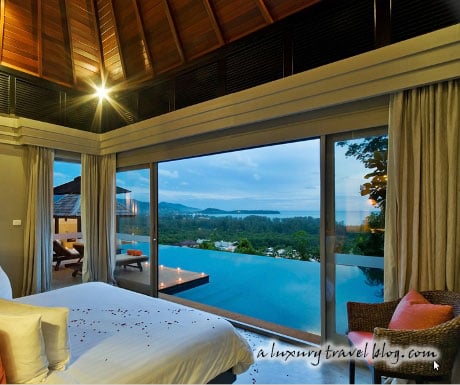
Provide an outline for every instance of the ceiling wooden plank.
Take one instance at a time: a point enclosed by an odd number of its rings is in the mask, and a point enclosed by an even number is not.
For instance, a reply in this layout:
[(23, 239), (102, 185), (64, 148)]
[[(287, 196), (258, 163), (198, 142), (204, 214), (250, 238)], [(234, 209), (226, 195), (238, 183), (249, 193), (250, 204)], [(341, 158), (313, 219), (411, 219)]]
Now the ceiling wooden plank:
[(213, 8), (217, 16), (217, 18), (223, 32), (226, 42), (232, 42), (250, 33), (269, 25), (258, 1), (259, 0), (233, 0), (230, 2), (226, 0), (212, 0), (213, 4)]
[(2, 61), (3, 53), (3, 44), (4, 37), (5, 17), (5, 0), (0, 0), (0, 62)]
[(183, 48), (180, 40), (179, 37), (174, 18), (173, 18), (170, 7), (167, 1), (168, 0), (162, 0), (163, 5), (165, 9), (167, 19), (169, 24), (176, 44), (177, 50), (181, 59), (181, 63), (185, 63), (185, 57)]
[(140, 38), (144, 47), (146, 56), (145, 57), (145, 58), (147, 62), (145, 67), (150, 68), (151, 75), (154, 75), (153, 62), (150, 50), (148, 48), (148, 44), (145, 33), (144, 29), (144, 25), (141, 18), (139, 10), (139, 5), (137, 0), (132, 0), (134, 9), (134, 12), (136, 17), (136, 21), (140, 35)]
[(126, 80), (126, 69), (121, 52), (121, 46), (114, 13), (113, 5), (111, 0), (97, 0), (97, 12), (99, 23), (100, 43), (102, 50), (103, 62), (107, 77), (107, 81), (114, 83), (121, 81)]
[(74, 58), (73, 54), (73, 48), (72, 39), (70, 38), (71, 34), (70, 25), (70, 20), (71, 14), (69, 10), (69, 6), (68, 4), (69, 0), (65, 0), (64, 3), (66, 10), (66, 22), (68, 41), (68, 47), (72, 77), (73, 84), (76, 85), (77, 83)]
[(152, 71), (150, 64), (147, 58), (147, 49), (140, 35), (139, 26), (136, 20), (135, 11), (133, 2), (127, 2), (124, 0), (112, 0), (116, 24), (118, 30), (120, 46), (120, 50), (125, 67), (126, 77), (128, 81), (138, 81), (150, 79)]
[(99, 33), (97, 25), (94, 21), (95, 15), (92, 0), (67, 0), (67, 12), (69, 16), (69, 21), (70, 39), (72, 42), (72, 48), (71, 55), (73, 56), (74, 70), (76, 81), (76, 88), (83, 89), (93, 90), (95, 85), (100, 85), (101, 79), (102, 68), (99, 40)]
[(273, 18), (268, 9), (264, 1), (265, 0), (258, 0), (257, 3), (259, 5), (261, 12), (264, 17), (266, 21), (266, 22), (270, 24), (274, 22)]
[(43, 44), (42, 23), (43, 14), (42, 9), (42, 0), (37, 0), (37, 37), (38, 35), (37, 42), (37, 52), (39, 60), (38, 61), (38, 74), (43, 77)]
[(104, 60), (102, 50), (101, 37), (100, 39), (101, 33), (100, 35), (99, 20), (97, 10), (95, 5), (95, 1), (94, 0), (90, 2), (91, 12), (92, 17), (91, 21), (93, 25), (95, 31), (97, 31), (97, 40), (98, 54), (100, 69), (101, 78), (101, 82), (105, 83), (107, 78), (105, 72)]
[(137, 0), (138, 7), (148, 51), (150, 55), (152, 63), (153, 71), (155, 75), (168, 71), (179, 66), (184, 63), (177, 46), (176, 36), (174, 26), (172, 28), (167, 16), (167, 11), (162, 0)]
[(70, 52), (70, 40), (67, 19), (68, 21), (66, 3), (58, 0), (50, 0), (44, 1), (40, 0), (39, 18), (40, 22), (40, 39), (41, 44), (39, 44), (41, 69), (40, 73), (42, 77), (51, 81), (73, 87), (75, 84), (74, 74)]
[(268, 11), (272, 16), (275, 21), (280, 20), (290, 15), (300, 11), (320, 2), (322, 0), (304, 0), (300, 1), (272, 0), (263, 0), (264, 3)]
[(172, 14), (174, 18), (179, 37), (181, 41), (186, 61), (190, 61), (216, 49), (220, 47), (219, 42), (203, 2), (195, 0), (168, 0)]
[(225, 41), (220, 27), (217, 21), (216, 16), (213, 10), (209, 1), (210, 0), (203, 0), (203, 2), (208, 14), (211, 21), (211, 23), (216, 33), (219, 43), (220, 46), (224, 45)]
[(36, 0), (9, 0), (5, 2), (4, 21), (4, 32), (3, 41), (2, 64), (14, 68), (36, 75), (38, 75), (38, 64), (39, 60), (37, 47), (38, 47)]

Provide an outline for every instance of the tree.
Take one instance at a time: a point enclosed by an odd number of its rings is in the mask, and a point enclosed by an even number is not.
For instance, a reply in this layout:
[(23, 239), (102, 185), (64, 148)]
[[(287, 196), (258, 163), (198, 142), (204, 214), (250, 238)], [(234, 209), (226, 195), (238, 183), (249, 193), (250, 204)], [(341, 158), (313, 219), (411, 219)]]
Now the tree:
[(238, 253), (247, 254), (251, 254), (255, 255), (258, 254), (248, 239), (242, 239), (238, 242), (238, 246), (235, 251)]
[(340, 147), (349, 146), (345, 154), (348, 157), (352, 156), (363, 163), (365, 167), (373, 171), (363, 176), (369, 181), (360, 186), (360, 192), (362, 196), (369, 196), (369, 198), (375, 206), (381, 209), (381, 216), (384, 217), (386, 197), (387, 175), (388, 135), (381, 135), (379, 136), (367, 137), (358, 142), (348, 143), (347, 141), (337, 142)]
[[(385, 205), (386, 201), (387, 175), (388, 135), (381, 135), (379, 136), (367, 137), (358, 142), (350, 143), (346, 141), (337, 143), (340, 147), (349, 146), (345, 154), (348, 157), (352, 156), (363, 163), (365, 167), (371, 171), (363, 176), (367, 181), (360, 186), (360, 194), (363, 196), (368, 196), (374, 206), (380, 208), (380, 213), (372, 213), (367, 217), (370, 233), (359, 236), (353, 243), (352, 247), (353, 253), (372, 256), (383, 256), (384, 252)], [(383, 271), (380, 269), (376, 269), (360, 267), (367, 278), (367, 284), (372, 285), (379, 285), (383, 283)]]
[(295, 232), (293, 236), (294, 240), (294, 244), (296, 249), (299, 253), (302, 258), (306, 257), (307, 253), (308, 243), (308, 237), (307, 233), (303, 230), (298, 230), (300, 231)]

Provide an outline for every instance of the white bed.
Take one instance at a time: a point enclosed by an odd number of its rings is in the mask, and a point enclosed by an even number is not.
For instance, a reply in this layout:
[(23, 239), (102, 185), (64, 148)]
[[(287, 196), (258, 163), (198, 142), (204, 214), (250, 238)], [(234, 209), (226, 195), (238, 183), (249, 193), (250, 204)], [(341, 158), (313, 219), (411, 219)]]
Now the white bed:
[(248, 344), (228, 321), (211, 314), (102, 283), (92, 282), (16, 299), (15, 301), (34, 305), (67, 307), (70, 309), (68, 326), (70, 343), (71, 359), (65, 371), (51, 371), (46, 379), (48, 383), (206, 383), (230, 369), (235, 375), (246, 371), (253, 362), (253, 354)]

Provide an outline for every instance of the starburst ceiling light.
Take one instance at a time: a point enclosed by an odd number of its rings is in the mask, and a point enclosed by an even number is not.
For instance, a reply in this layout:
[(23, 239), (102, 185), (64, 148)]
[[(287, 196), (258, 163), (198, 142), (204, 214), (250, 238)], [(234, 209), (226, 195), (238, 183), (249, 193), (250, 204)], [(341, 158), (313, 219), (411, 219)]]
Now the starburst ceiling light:
[(108, 98), (108, 93), (109, 93), (108, 89), (107, 89), (103, 86), (99, 87), (96, 87), (96, 93), (100, 100), (103, 100)]

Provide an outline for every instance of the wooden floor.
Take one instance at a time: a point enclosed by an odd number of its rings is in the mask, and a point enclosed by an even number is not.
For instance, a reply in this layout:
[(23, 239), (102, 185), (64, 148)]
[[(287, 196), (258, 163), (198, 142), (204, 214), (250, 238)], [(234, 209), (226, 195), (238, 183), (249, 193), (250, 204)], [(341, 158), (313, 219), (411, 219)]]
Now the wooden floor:
[[(163, 293), (168, 294), (172, 294), (198, 286), (209, 282), (209, 275), (202, 272), (195, 272), (189, 271), (179, 268), (172, 268), (161, 265), (159, 269), (159, 283), (158, 290)], [(115, 269), (115, 276), (119, 286), (145, 294), (149, 294), (150, 278), (150, 274), (148, 262), (142, 262), (143, 268), (141, 272), (137, 267), (129, 266), (120, 266)], [(74, 269), (72, 267), (73, 260), (61, 265), (59, 271), (53, 271), (52, 287), (57, 288), (71, 285), (81, 283), (81, 274), (73, 276)]]
[[(173, 268), (160, 265), (158, 275), (158, 289), (161, 293), (170, 294), (174, 294), (209, 282), (209, 275), (202, 272), (195, 272), (184, 270), (180, 268)], [(138, 269), (129, 267), (123, 268), (116, 268), (115, 273), (116, 279), (119, 286), (145, 294), (150, 294), (150, 271), (147, 263), (143, 263), (144, 267), (141, 273)]]
[[(260, 349), (267, 349), (274, 343), (278, 349), (285, 350), (298, 350), (300, 346), (290, 344), (286, 342), (277, 340), (254, 332), (238, 328), (237, 329), (248, 342), (254, 352), (255, 362), (248, 371), (238, 376), (235, 383), (244, 384), (251, 384), (260, 383), (267, 384), (271, 383), (278, 384), (341, 384), (348, 383), (348, 366), (346, 362), (327, 362), (322, 364), (318, 367), (314, 366), (306, 360), (297, 360), (290, 362), (285, 362), (281, 359), (257, 359), (257, 355)], [(73, 269), (66, 268), (62, 266), (59, 271), (53, 271), (52, 284), (53, 289), (79, 284), (82, 282), (80, 275), (73, 277), (72, 275)], [(356, 383), (371, 383), (370, 371), (365, 367), (358, 366), (356, 372)], [(132, 269), (133, 274), (140, 271)]]

